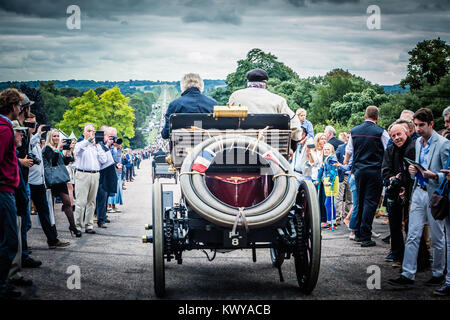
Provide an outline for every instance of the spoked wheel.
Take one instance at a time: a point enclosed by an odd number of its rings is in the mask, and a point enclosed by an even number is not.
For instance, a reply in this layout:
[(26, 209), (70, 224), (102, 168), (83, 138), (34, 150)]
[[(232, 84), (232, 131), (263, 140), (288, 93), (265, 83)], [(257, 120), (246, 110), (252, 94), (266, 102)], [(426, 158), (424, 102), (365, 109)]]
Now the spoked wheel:
[(321, 254), (321, 241), (320, 214), (317, 193), (313, 184), (311, 181), (303, 181), (300, 186), (295, 207), (295, 216), (294, 220), (297, 231), (297, 247), (293, 254), (294, 256), (297, 280), (301, 291), (307, 294), (311, 293), (316, 285), (319, 273)]
[(164, 252), (164, 236), (163, 223), (162, 200), (162, 191), (161, 184), (157, 178), (153, 185), (152, 200), (153, 198), (152, 207), (153, 239), (153, 268), (154, 288), (156, 296), (160, 297), (164, 296), (165, 292), (165, 275)]
[(272, 263), (272, 264), (274, 267), (278, 267), (282, 265), (284, 261), (285, 257), (285, 253), (280, 250), (277, 248), (270, 248), (270, 255)]

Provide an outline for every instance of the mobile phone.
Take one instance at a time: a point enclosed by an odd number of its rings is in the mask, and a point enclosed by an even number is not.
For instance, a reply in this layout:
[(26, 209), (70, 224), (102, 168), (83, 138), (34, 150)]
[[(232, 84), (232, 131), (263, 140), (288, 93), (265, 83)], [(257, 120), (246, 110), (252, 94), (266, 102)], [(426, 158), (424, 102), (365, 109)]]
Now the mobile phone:
[(311, 148), (315, 148), (315, 144), (308, 144), (307, 147), (313, 149)]
[(36, 123), (26, 122), (23, 123), (24, 127), (33, 128), (33, 130), (36, 126)]
[(95, 134), (95, 143), (99, 143), (104, 141), (104, 131), (96, 131)]
[(426, 170), (421, 164), (417, 162), (405, 157), (404, 160), (411, 165), (415, 166), (419, 168), (424, 171)]

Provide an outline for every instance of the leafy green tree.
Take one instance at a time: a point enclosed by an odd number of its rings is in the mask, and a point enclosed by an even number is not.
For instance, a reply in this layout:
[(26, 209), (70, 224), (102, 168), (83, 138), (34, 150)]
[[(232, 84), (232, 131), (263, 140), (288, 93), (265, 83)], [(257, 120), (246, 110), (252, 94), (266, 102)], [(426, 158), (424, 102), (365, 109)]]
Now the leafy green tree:
[(425, 107), (431, 109), (435, 118), (435, 129), (440, 131), (444, 126), (442, 112), (446, 107), (450, 105), (450, 74), (447, 74), (440, 79), (439, 83), (432, 85), (425, 83), (421, 89), (406, 92), (406, 93), (390, 95), (389, 100), (380, 106), (380, 122), (385, 126), (387, 126), (397, 119), (398, 119), (403, 109), (408, 109), (416, 112), (419, 108)]
[(380, 116), (379, 121), (379, 125), (385, 128), (388, 128), (390, 124), (391, 124), (400, 117), (401, 112), (406, 109), (413, 111), (417, 111), (420, 107), (420, 100), (418, 96), (409, 91), (404, 93), (400, 93), (392, 94), (388, 95), (388, 100), (380, 105), (379, 106), (379, 112)]
[(82, 96), (83, 92), (75, 88), (62, 88), (58, 91), (60, 91), (60, 94), (70, 99), (71, 99)]
[(450, 73), (450, 46), (445, 41), (438, 38), (439, 39), (427, 40), (418, 43), (414, 49), (408, 52), (410, 56), (408, 67), (408, 73), (405, 79), (401, 80), (401, 85), (404, 89), (407, 84), (414, 91), (422, 88), (425, 84), (434, 85), (438, 84), (442, 77)]
[(274, 78), (283, 81), (299, 79), (299, 76), (290, 68), (281, 62), (277, 61), (278, 58), (274, 55), (270, 53), (265, 53), (260, 49), (256, 48), (251, 50), (247, 54), (246, 59), (238, 61), (238, 65), (236, 71), (228, 75), (226, 81), (227, 86), (233, 91), (245, 87), (247, 79), (246, 80), (245, 74), (250, 70), (256, 68), (263, 68), (268, 74), (270, 79)]
[[(349, 93), (356, 92), (361, 92), (368, 88), (372, 88), (371, 94), (383, 94), (384, 90), (379, 85), (374, 85), (368, 81), (347, 72), (341, 69), (334, 69), (325, 76), (321, 84), (317, 85), (315, 89), (311, 94), (312, 98), (310, 105), (310, 110), (309, 117), (313, 124), (324, 123), (331, 118), (335, 121), (347, 121), (351, 118), (348, 107), (341, 109), (339, 113), (331, 113), (332, 103), (344, 103), (344, 96)], [(350, 117), (343, 119), (338, 119), (338, 114), (340, 115), (345, 114)], [(353, 117), (353, 122), (357, 121), (360, 117), (355, 114)]]
[(70, 106), (69, 101), (67, 98), (61, 95), (54, 94), (44, 89), (41, 89), (43, 99), (45, 103), (45, 109), (49, 119), (51, 125), (55, 126), (54, 125), (59, 122), (63, 118), (63, 114), (68, 110)]
[(94, 90), (90, 90), (84, 93), (82, 97), (76, 98), (70, 102), (70, 109), (65, 112), (63, 119), (56, 127), (66, 132), (74, 132), (76, 136), (80, 136), (86, 123), (92, 123), (98, 128), (103, 125), (111, 126), (116, 128), (119, 136), (123, 138), (125, 147), (129, 145), (129, 140), (135, 136), (133, 124), (135, 119), (133, 108), (128, 105), (128, 98), (121, 93), (119, 88), (115, 87), (106, 91), (99, 97), (95, 94)]
[(370, 88), (366, 88), (363, 92), (349, 92), (343, 96), (342, 102), (336, 101), (331, 104), (330, 113), (333, 119), (341, 123), (351, 125), (355, 125), (359, 124), (363, 121), (364, 117), (365, 110), (367, 106), (372, 105), (379, 106), (384, 103), (390, 98), (385, 94), (378, 94), (374, 89)]
[(138, 130), (135, 130), (135, 136), (131, 139), (130, 140), (130, 147), (133, 149), (145, 148), (147, 145), (147, 140), (145, 135), (140, 129), (136, 129)]
[(226, 87), (224, 88), (221, 87), (217, 88), (210, 93), (210, 96), (218, 102), (218, 105), (226, 105), (228, 102), (229, 98), (232, 93), (232, 91), (230, 88)]
[(101, 96), (104, 92), (108, 90), (108, 89), (102, 86), (103, 87), (99, 87), (94, 90), (97, 95), (97, 96)]

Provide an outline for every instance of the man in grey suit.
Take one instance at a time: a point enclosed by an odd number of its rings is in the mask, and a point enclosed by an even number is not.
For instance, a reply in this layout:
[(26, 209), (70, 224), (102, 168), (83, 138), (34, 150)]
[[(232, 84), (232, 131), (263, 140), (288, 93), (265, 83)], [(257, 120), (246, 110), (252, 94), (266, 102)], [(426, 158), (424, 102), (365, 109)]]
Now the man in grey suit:
[(425, 285), (434, 286), (441, 285), (445, 279), (444, 275), (445, 261), (445, 221), (438, 221), (433, 218), (429, 206), (429, 200), (434, 192), (445, 178), (445, 173), (440, 171), (445, 167), (449, 153), (450, 141), (439, 135), (433, 128), (434, 122), (432, 111), (427, 108), (421, 108), (414, 115), (413, 121), (415, 126), (416, 131), (420, 136), (416, 141), (416, 152), (415, 161), (421, 165), (409, 165), (408, 169), (410, 173), (415, 180), (413, 188), (409, 218), (408, 233), (406, 243), (401, 276), (397, 279), (392, 279), (388, 280), (389, 284), (396, 287), (407, 288), (411, 288), (414, 284), (415, 274), (417, 270), (417, 258), (420, 240), (425, 223), (428, 219), (430, 229), (431, 243), (433, 251), (432, 278), (425, 283)]

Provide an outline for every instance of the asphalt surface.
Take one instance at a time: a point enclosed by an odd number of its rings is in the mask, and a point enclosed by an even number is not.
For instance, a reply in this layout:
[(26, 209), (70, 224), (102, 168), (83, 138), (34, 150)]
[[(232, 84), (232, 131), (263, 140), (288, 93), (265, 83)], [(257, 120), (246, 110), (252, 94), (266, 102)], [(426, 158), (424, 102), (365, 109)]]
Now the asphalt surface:
[[(389, 251), (389, 245), (380, 240), (388, 234), (388, 227), (381, 224), (382, 219), (375, 219), (374, 230), (382, 235), (376, 240), (377, 247), (364, 248), (348, 238), (348, 231), (345, 226), (340, 226), (336, 231), (322, 230), (322, 246), (320, 274), (316, 288), (309, 296), (298, 291), (293, 261), (285, 261), (282, 268), (285, 282), (280, 282), (278, 272), (271, 264), (268, 249), (257, 250), (257, 262), (253, 264), (250, 250), (239, 250), (226, 253), (218, 253), (214, 261), (209, 262), (203, 252), (195, 250), (183, 253), (183, 264), (179, 265), (174, 261), (166, 264), (166, 299), (184, 300), (231, 299), (266, 299), (298, 300), (309, 299), (351, 300), (356, 299), (372, 300), (383, 299), (389, 300), (408, 299), (449, 299), (432, 297), (433, 289), (422, 285), (431, 275), (430, 270), (417, 274), (415, 289), (404, 291), (393, 291), (385, 281), (399, 276), (399, 271), (383, 260)], [(56, 204), (56, 222), (60, 240), (71, 241), (71, 246), (49, 251), (44, 235), (35, 215), (31, 216), (33, 225), (28, 235), (33, 257), (42, 261), (44, 265), (35, 269), (24, 269), (23, 274), (34, 281), (33, 287), (19, 289), (24, 293), (22, 299), (33, 299), (58, 300), (62, 299), (85, 300), (103, 299), (126, 300), (157, 299), (153, 290), (152, 267), (152, 245), (141, 243), (141, 236), (150, 232), (144, 230), (144, 224), (151, 223), (151, 160), (144, 160), (134, 182), (127, 183), (124, 192), (124, 205), (120, 207), (122, 213), (109, 213), (110, 222), (107, 229), (96, 228), (97, 235), (83, 234), (82, 238), (72, 238), (69, 232), (67, 219), (60, 209), (61, 205)], [(380, 271), (380, 289), (368, 289), (367, 280), (374, 272), (368, 273), (369, 266), (378, 266)], [(75, 274), (68, 272), (72, 268), (79, 268), (81, 289), (71, 289)], [(175, 200), (180, 194), (177, 185), (165, 185), (166, 189), (175, 190)]]

